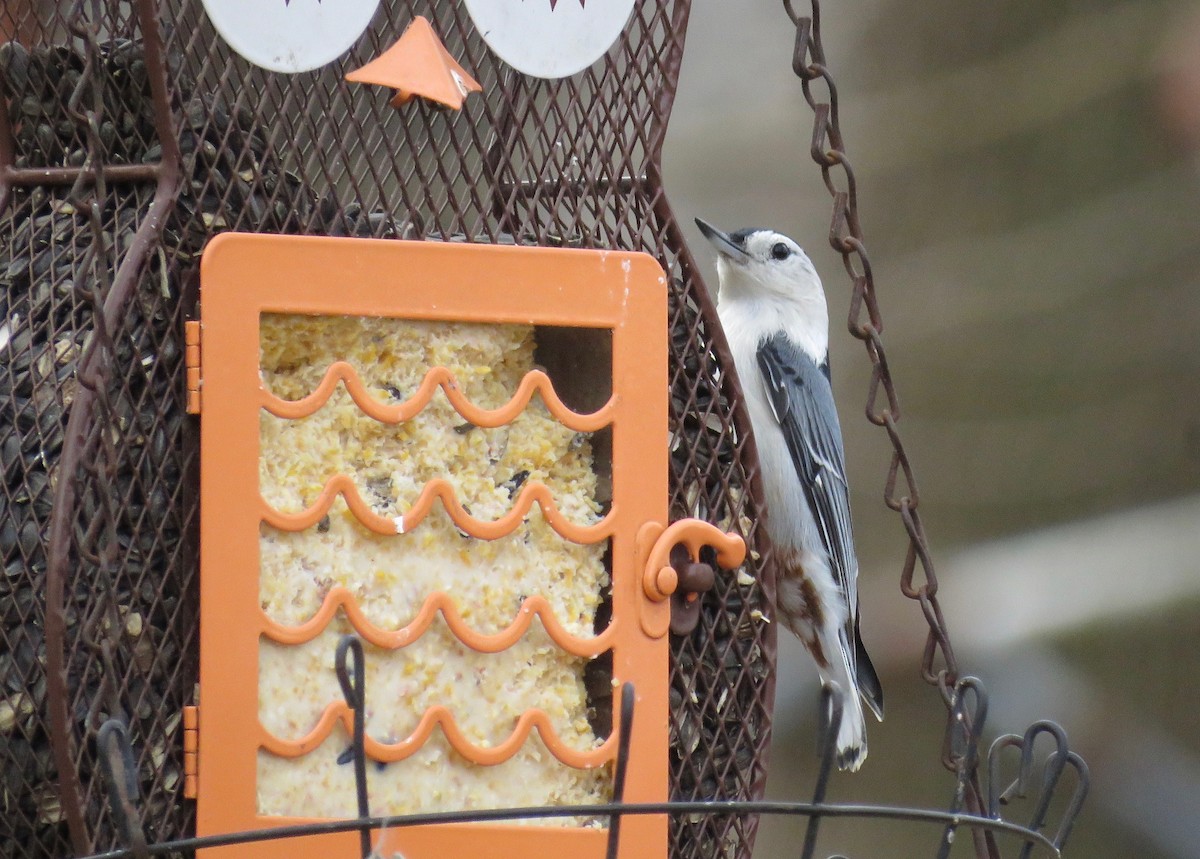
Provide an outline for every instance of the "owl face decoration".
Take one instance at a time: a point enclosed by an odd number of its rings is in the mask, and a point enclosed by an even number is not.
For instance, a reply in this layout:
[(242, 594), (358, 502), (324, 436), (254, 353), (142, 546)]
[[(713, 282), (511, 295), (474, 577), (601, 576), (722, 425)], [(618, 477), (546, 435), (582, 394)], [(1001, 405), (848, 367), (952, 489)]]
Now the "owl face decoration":
[(570, 76), (592, 65), (606, 53), (626, 27), (634, 7), (634, 0), (607, 0), (589, 3), (585, 0), (523, 0), (519, 2), (496, 2), (492, 0), (466, 0), (466, 6), (478, 31), (492, 50), (504, 61), (519, 71), (532, 76), (551, 79)]
[(293, 74), (320, 68), (348, 51), (368, 27), (379, 5), (379, 0), (263, 0), (251, 3), (233, 0), (203, 0), (205, 10), (218, 33), (239, 55), (255, 65), (273, 71)]

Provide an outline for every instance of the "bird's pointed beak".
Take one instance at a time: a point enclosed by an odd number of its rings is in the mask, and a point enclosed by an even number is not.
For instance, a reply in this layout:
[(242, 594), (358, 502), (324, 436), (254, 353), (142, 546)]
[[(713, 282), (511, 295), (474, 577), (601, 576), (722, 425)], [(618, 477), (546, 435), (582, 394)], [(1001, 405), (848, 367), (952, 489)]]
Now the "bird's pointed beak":
[(721, 255), (737, 263), (745, 263), (750, 260), (750, 256), (743, 247), (726, 233), (697, 217), (694, 221), (703, 234)]

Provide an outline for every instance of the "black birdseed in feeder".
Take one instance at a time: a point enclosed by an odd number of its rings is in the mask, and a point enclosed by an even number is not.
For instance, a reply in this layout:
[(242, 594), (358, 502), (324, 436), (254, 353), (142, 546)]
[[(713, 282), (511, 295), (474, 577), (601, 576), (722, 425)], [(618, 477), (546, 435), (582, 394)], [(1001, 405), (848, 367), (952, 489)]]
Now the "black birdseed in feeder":
[[(98, 346), (95, 315), (105, 296), (91, 292), (110, 282), (154, 198), (154, 184), (108, 182), (99, 198), (93, 186), (14, 188), (0, 222), (6, 252), (0, 259), (0, 395), (9, 405), (0, 411), (0, 563), (0, 783), (7, 813), (0, 815), (0, 843), (20, 843), (39, 856), (68, 853), (46, 712), (45, 582), (52, 501), (58, 479), (75, 481), (76, 513), (65, 599), (68, 707), (73, 741), (82, 752), (77, 772), (82, 784), (99, 783), (93, 738), (103, 720), (116, 713), (129, 718), (147, 830), (182, 834), (192, 811), (182, 799), (181, 707), (191, 702), (196, 671), (195, 564), (195, 503), (187, 476), (195, 465), (183, 387), (184, 270), (169, 266), (163, 250), (151, 255), (134, 298), (111, 335), (111, 347), (96, 365), (112, 368), (96, 399), (78, 474), (60, 474), (66, 422), (80, 385), (79, 363)], [(10, 100), (16, 168), (81, 165), (89, 157), (104, 165), (154, 163), (162, 158), (141, 44), (119, 39), (100, 46), (92, 79), (79, 87), (86, 61), (80, 47), (0, 45), (0, 94)], [(186, 96), (193, 85), (175, 68), (174, 87), (181, 96), (182, 188), (162, 229), (162, 247), (184, 266), (195, 265), (206, 242), (217, 230), (232, 228), (294, 233), (307, 229), (318, 203), (297, 177), (280, 169), (247, 110), (232, 111), (202, 94)], [(88, 820), (105, 819), (103, 790), (92, 790), (84, 801)], [(101, 117), (93, 139), (82, 110)], [(90, 215), (94, 204), (100, 220), (97, 240)], [(71, 94), (76, 93), (81, 111), (67, 110)]]

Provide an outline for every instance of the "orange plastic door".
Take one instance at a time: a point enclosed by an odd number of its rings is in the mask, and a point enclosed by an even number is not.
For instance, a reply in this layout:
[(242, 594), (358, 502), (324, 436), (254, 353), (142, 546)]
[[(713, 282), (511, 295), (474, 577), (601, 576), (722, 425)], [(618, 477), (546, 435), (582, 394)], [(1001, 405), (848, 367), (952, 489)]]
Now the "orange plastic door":
[[(646, 579), (647, 537), (660, 535), (667, 516), (666, 290), (663, 270), (643, 254), (413, 242), (226, 234), (213, 239), (203, 257), (201, 283), (201, 665), (198, 738), (197, 833), (205, 835), (305, 822), (313, 817), (263, 813), (262, 766), (326, 753), (349, 732), (353, 716), (338, 695), (318, 702), (317, 717), (299, 735), (279, 736), (265, 728), (259, 714), (271, 664), (264, 650), (309, 646), (333, 622), (349, 625), (375, 652), (399, 652), (428, 641), (431, 627), (442, 623), (463, 647), (499, 654), (519, 643), (536, 621), (554, 646), (582, 658), (611, 652), (613, 687), (632, 681), (637, 695), (625, 801), (650, 802), (667, 799), (668, 696), (666, 627), (670, 606)], [(539, 396), (554, 419), (577, 433), (606, 428), (611, 433), (612, 501), (605, 516), (582, 525), (557, 510), (553, 491), (533, 481), (516, 488), (509, 513), (491, 521), (474, 517), (445, 480), (430, 479), (408, 507), (396, 516), (378, 515), (364, 499), (367, 490), (345, 474), (330, 472), (311, 506), (284, 512), (265, 502), (260, 485), (260, 426), (264, 413), (286, 420), (302, 420), (317, 414), (342, 386), (365, 416), (391, 433), (444, 395), (467, 426), (498, 427), (509, 424)], [(353, 589), (331, 586), (314, 614), (299, 621), (273, 618), (259, 587), (263, 528), (295, 533), (326, 526), (338, 500), (344, 516), (393, 549), (422, 538), (427, 521), (444, 507), (465, 540), (504, 540), (525, 523), (533, 506), (564, 541), (610, 546), (612, 620), (594, 636), (567, 631), (543, 594), (527, 593), (505, 630), (481, 632), (471, 625), (471, 594), (455, 594), (450, 584), (421, 595), (421, 610), (390, 625), (373, 622)], [(574, 413), (559, 400), (549, 379), (538, 371), (528, 373), (508, 404), (487, 409), (471, 402), (444, 368), (428, 367), (421, 387), (401, 402), (386, 402), (361, 382), (359, 368), (335, 363), (307, 396), (291, 401), (276, 396), (262, 382), (259, 333), (266, 314), (404, 319), (605, 330), (611, 333), (611, 398), (591, 414)], [(530, 744), (539, 743), (564, 766), (611, 774), (618, 728), (596, 748), (575, 749), (562, 742), (544, 709), (526, 709), (501, 743), (479, 744), (460, 728), (466, 714), (431, 705), (408, 736), (367, 736), (367, 757), (379, 768), (409, 764), (434, 737), (476, 767), (499, 767)], [(376, 849), (410, 859), (529, 856), (601, 857), (606, 845), (604, 819), (584, 825), (451, 824), (389, 829)], [(355, 857), (360, 849), (355, 832), (212, 849), (221, 857)], [(665, 816), (631, 816), (622, 823), (621, 857), (664, 857), (668, 837)], [(389, 707), (367, 685), (368, 710)], [(372, 807), (375, 815), (404, 809)], [(447, 682), (486, 682), (469, 676)]]

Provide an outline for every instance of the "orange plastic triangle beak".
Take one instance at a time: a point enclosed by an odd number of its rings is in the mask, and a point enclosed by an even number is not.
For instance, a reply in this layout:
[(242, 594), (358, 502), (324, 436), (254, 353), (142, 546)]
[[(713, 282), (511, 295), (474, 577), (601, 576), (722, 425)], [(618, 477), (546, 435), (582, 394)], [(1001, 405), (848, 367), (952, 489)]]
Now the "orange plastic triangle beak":
[(397, 108), (415, 97), (423, 98), (456, 110), (461, 109), (467, 93), (483, 91), (480, 84), (450, 55), (426, 18), (417, 16), (394, 45), (378, 57), (361, 67), (346, 74), (347, 81), (387, 86), (396, 92), (390, 103)]

